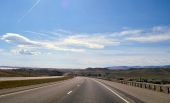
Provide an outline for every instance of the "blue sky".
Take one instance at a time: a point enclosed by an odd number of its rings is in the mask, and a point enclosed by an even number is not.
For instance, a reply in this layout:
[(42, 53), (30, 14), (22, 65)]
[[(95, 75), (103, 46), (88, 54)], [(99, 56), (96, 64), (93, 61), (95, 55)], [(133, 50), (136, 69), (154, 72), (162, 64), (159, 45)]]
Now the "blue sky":
[(1, 55), (0, 65), (21, 66), (46, 67), (80, 68), (93, 67), (102, 67), (124, 65), (166, 65), (170, 64), (170, 11), (170, 0), (100, 0), (100, 2), (97, 0), (11, 0), (1, 0), (0, 7), (0, 57)]

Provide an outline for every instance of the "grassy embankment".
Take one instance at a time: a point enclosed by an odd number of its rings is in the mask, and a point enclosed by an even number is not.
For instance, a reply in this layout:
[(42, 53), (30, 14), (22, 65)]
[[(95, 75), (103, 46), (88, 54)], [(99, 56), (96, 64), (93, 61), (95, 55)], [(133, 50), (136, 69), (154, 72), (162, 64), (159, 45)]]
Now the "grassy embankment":
[(22, 69), (0, 69), (0, 77), (30, 77), (45, 76), (61, 76), (65, 73), (58, 71), (60, 70), (46, 69), (24, 69), (20, 68)]
[(170, 84), (170, 68), (135, 68), (119, 70), (120, 69), (115, 70), (117, 69), (112, 70), (105, 68), (88, 68), (84, 70), (79, 70), (77, 73), (76, 71), (77, 75), (84, 76), (95, 77), (99, 77), (104, 78), (110, 80), (108, 79), (120, 80), (131, 81), (138, 82), (142, 82), (158, 84)]
[(120, 70), (114, 70), (112, 71), (112, 75), (110, 75), (114, 78), (122, 80), (135, 81), (140, 82), (144, 82), (158, 84), (170, 84), (170, 68), (145, 68), (143, 69), (136, 69)]
[(60, 78), (54, 78), (42, 79), (38, 79), (24, 80), (20, 80), (6, 81), (0, 81), (0, 89), (14, 88), (17, 87), (25, 86), (39, 84), (45, 83), (54, 82), (65, 80), (73, 78), (74, 77), (64, 77)]

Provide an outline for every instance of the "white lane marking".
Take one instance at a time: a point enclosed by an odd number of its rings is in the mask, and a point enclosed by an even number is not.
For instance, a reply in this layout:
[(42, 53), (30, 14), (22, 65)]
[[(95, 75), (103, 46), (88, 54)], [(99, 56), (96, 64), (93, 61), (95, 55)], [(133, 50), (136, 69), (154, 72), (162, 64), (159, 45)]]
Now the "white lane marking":
[(120, 98), (127, 103), (131, 103), (125, 99), (121, 96), (109, 88), (109, 87), (102, 83), (94, 79), (93, 80), (103, 86), (110, 91)]
[(47, 85), (45, 86), (37, 87), (29, 89), (18, 91), (6, 94), (4, 94), (0, 95), (0, 98), (3, 97), (16, 94), (22, 93), (35, 90), (43, 88), (48, 87), (55, 85), (61, 84), (65, 82), (63, 81), (56, 83)]
[(72, 92), (73, 91), (70, 91), (66, 94), (70, 95)]

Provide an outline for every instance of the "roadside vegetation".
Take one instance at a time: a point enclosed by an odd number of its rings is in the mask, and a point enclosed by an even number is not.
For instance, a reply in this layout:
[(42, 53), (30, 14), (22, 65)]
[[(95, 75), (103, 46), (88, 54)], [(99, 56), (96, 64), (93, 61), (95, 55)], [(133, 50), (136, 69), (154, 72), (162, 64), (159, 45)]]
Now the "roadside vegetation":
[(118, 80), (134, 81), (139, 82), (143, 82), (157, 84), (170, 84), (170, 68), (142, 68), (140, 69), (135, 69), (121, 70), (113, 71), (112, 78), (114, 78)]
[(73, 78), (74, 77), (68, 76), (67, 77), (55, 78), (42, 79), (38, 79), (24, 80), (18, 80), (4, 81), (0, 81), (0, 89), (14, 88), (17, 87), (25, 86), (39, 84), (45, 83), (54, 82), (65, 80)]
[(45, 76), (62, 76), (63, 74), (63, 72), (59, 71), (60, 70), (48, 69), (49, 68), (42, 69), (44, 68), (36, 69), (25, 68), (22, 68), (18, 69), (0, 69), (0, 77), (30, 77)]
[(113, 70), (106, 68), (86, 68), (88, 69), (76, 71), (75, 74), (75, 75), (86, 76), (93, 77), (104, 78), (108, 80), (110, 79), (115, 80), (123, 80), (128, 81), (143, 82), (157, 84), (170, 84), (170, 68), (135, 68), (129, 69), (117, 70)]

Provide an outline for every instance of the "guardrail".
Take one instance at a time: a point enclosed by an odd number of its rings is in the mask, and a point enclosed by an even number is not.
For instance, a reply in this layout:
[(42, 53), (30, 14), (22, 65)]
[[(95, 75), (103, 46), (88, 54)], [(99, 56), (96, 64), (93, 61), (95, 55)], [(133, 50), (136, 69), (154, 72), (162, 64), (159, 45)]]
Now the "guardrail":
[(133, 86), (137, 87), (151, 90), (165, 93), (170, 94), (170, 86), (167, 86), (159, 84), (155, 84), (142, 82), (129, 81), (121, 80), (108, 79), (104, 78), (99, 78), (102, 79), (109, 80), (110, 81), (117, 82), (123, 84), (130, 85), (128, 86)]
[(132, 86), (143, 88), (152, 90), (165, 93), (170, 94), (170, 86), (168, 86), (157, 84), (147, 83), (141, 82), (127, 81), (119, 80), (121, 81), (116, 81), (123, 84), (126, 84)]

